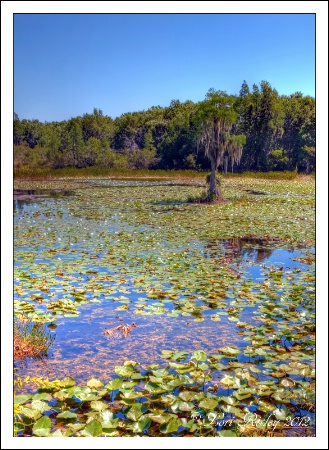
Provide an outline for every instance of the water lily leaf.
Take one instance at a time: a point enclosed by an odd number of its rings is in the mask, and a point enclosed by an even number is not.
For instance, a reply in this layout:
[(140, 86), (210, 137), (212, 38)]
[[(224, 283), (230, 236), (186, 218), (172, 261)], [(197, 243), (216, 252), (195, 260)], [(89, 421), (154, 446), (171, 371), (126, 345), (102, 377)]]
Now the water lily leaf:
[(222, 407), (223, 411), (227, 412), (228, 413), (232, 414), (237, 417), (242, 418), (244, 418), (246, 414), (246, 412), (244, 411), (242, 411), (238, 408), (234, 406), (230, 405), (223, 405)]
[(241, 353), (240, 350), (230, 347), (224, 347), (226, 348), (221, 348), (218, 350), (225, 354), (232, 355), (237, 355)]
[(100, 422), (96, 420), (93, 420), (87, 424), (83, 430), (83, 435), (89, 437), (96, 437), (101, 435), (102, 433), (102, 426)]
[(90, 405), (93, 410), (97, 411), (101, 411), (108, 408), (109, 406), (105, 402), (101, 401), (91, 401), (91, 405)]
[[(167, 386), (171, 388), (180, 386), (185, 385), (193, 384), (193, 380), (189, 377), (186, 375), (177, 375), (175, 379), (168, 382), (167, 385)], [(202, 372), (201, 372), (202, 374), (204, 373)]]
[(194, 359), (198, 361), (205, 361), (207, 360), (207, 356), (205, 352), (202, 350), (197, 350), (192, 354), (191, 359)]
[(218, 435), (222, 437), (235, 437), (237, 436), (236, 432), (235, 432), (231, 430), (223, 430), (218, 432)]
[(41, 414), (38, 410), (34, 410), (26, 407), (22, 407), (20, 410), (20, 414), (21, 413), (25, 416), (31, 419), (37, 420), (41, 415)]
[(291, 388), (295, 386), (295, 381), (289, 378), (283, 378), (280, 380), (280, 384), (285, 387), (287, 388)]
[(48, 401), (48, 402), (52, 400), (52, 396), (48, 393), (44, 392), (45, 393), (39, 393), (34, 395), (33, 398), (35, 400), (43, 400)]
[(33, 400), (31, 404), (31, 408), (40, 412), (44, 412), (50, 409), (47, 403), (40, 400)]
[(311, 374), (311, 369), (308, 367), (304, 367), (306, 368), (302, 368), (300, 371), (300, 374), (305, 377), (308, 376), (312, 375)]
[(272, 377), (279, 378), (285, 377), (286, 373), (283, 371), (275, 371), (270, 374)]
[(77, 417), (77, 414), (70, 411), (65, 411), (61, 413), (59, 413), (56, 417), (56, 418), (65, 419), (73, 419)]
[(67, 423), (67, 425), (65, 425), (71, 429), (78, 431), (79, 431), (85, 427), (85, 424), (76, 423), (72, 424), (73, 423)]
[(120, 389), (123, 383), (123, 380), (119, 378), (114, 378), (116, 379), (112, 379), (105, 387), (110, 391), (116, 390)]
[(185, 401), (181, 402), (180, 402), (179, 406), (179, 410), (182, 411), (190, 411), (195, 408), (195, 405), (193, 403), (189, 402), (183, 402)]
[(175, 363), (171, 362), (169, 362), (170, 367), (175, 368), (178, 372), (178, 370), (182, 371), (186, 371), (185, 372), (190, 370), (190, 367), (184, 364)]
[(282, 390), (278, 390), (272, 394), (271, 397), (280, 402), (285, 403), (289, 403), (291, 395), (292, 394), (288, 391)]
[(163, 413), (161, 414), (157, 414), (149, 413), (148, 416), (151, 419), (155, 422), (157, 423), (164, 424), (168, 422), (174, 417), (176, 417), (172, 414)]
[(164, 378), (169, 376), (171, 374), (165, 369), (157, 369), (159, 370), (154, 370), (152, 371), (155, 377)]
[(67, 377), (59, 381), (59, 385), (63, 388), (65, 388), (70, 387), (75, 385), (75, 381), (74, 378), (70, 377)]
[(256, 390), (258, 395), (261, 397), (264, 396), (268, 396), (272, 394), (274, 390), (265, 385), (259, 385)]
[(126, 416), (130, 419), (135, 421), (138, 420), (139, 417), (143, 415), (143, 413), (142, 409), (143, 405), (141, 404), (135, 404), (131, 406), (129, 410), (126, 414)]
[(255, 373), (261, 373), (261, 370), (259, 368), (255, 367), (249, 367), (250, 371), (254, 372)]
[(58, 429), (49, 436), (54, 437), (64, 437), (64, 436), (61, 430), (59, 429)]
[(127, 360), (124, 362), (124, 366), (137, 366), (139, 363), (135, 361), (131, 360)]
[(194, 322), (203, 322), (205, 319), (202, 317), (196, 317), (194, 320)]
[(129, 389), (137, 384), (138, 383), (132, 382), (125, 382), (125, 380), (122, 384), (121, 388), (119, 389)]
[(168, 358), (172, 355), (173, 355), (174, 352), (170, 350), (161, 350), (161, 352), (163, 355), (163, 357)]
[(18, 395), (14, 397), (14, 404), (22, 404), (28, 401), (28, 400), (32, 398), (32, 395)]
[(211, 410), (215, 408), (218, 404), (219, 400), (218, 399), (210, 398), (206, 398), (208, 399), (203, 400), (199, 403), (199, 407), (204, 409)]
[(138, 421), (133, 424), (132, 428), (131, 428), (134, 433), (138, 433), (142, 432), (150, 427), (152, 420), (147, 416), (141, 416)]
[(118, 436), (120, 433), (115, 429), (108, 427), (103, 427), (103, 432), (101, 433), (105, 436), (114, 437), (114, 436)]
[(215, 364), (211, 364), (210, 366), (220, 371), (225, 369), (227, 367), (221, 363), (217, 363)]
[(60, 390), (60, 391), (54, 393), (53, 396), (56, 400), (63, 401), (70, 396), (70, 393), (64, 390)]
[(42, 436), (44, 437), (49, 436), (50, 432), (51, 423), (51, 419), (50, 418), (46, 416), (42, 416), (33, 426), (32, 431), (33, 429), (33, 434), (37, 436)]
[(107, 409), (101, 411), (100, 415), (103, 421), (106, 422), (113, 421), (111, 420), (115, 417), (114, 416), (113, 412)]
[(274, 405), (270, 403), (262, 401), (263, 400), (259, 400), (258, 403), (260, 407), (263, 411), (274, 411), (276, 409)]
[(99, 380), (95, 378), (91, 378), (87, 383), (87, 386), (91, 388), (91, 389), (96, 388), (102, 387), (104, 384)]
[(187, 402), (192, 398), (193, 394), (193, 392), (189, 391), (181, 391), (178, 395), (178, 397), (182, 399), (182, 400)]
[(265, 356), (267, 355), (266, 351), (261, 348), (256, 348), (254, 352), (255, 355), (260, 356)]
[(269, 386), (273, 386), (275, 385), (275, 381), (271, 380), (266, 380), (262, 381), (256, 382), (256, 384), (261, 385)]
[(220, 383), (221, 383), (227, 386), (233, 386), (235, 381), (234, 382), (234, 378), (231, 376), (226, 374), (220, 381)]
[(184, 351), (179, 351), (181, 352), (176, 352), (172, 355), (171, 356), (172, 359), (176, 360), (185, 359), (185, 358), (188, 354), (188, 352)]
[(167, 423), (162, 424), (159, 428), (161, 433), (167, 434), (170, 433), (177, 431), (180, 425), (181, 425), (181, 421), (179, 419), (175, 418), (173, 418)]
[(149, 381), (156, 384), (161, 384), (163, 382), (163, 378), (161, 377), (155, 377), (151, 375), (149, 375)]
[(100, 395), (95, 393), (89, 392), (80, 392), (75, 394), (75, 396), (81, 401), (89, 401), (98, 400), (102, 397)]
[(221, 321), (221, 318), (216, 315), (212, 315), (211, 318), (212, 321)]
[(145, 386), (145, 389), (150, 392), (153, 393), (161, 393), (166, 391), (168, 389), (165, 387), (162, 386), (164, 385), (160, 385), (152, 382), (148, 382)]
[(231, 396), (221, 396), (220, 399), (220, 401), (224, 401), (226, 404), (231, 405), (233, 406), (237, 404), (239, 402), (236, 399)]
[(250, 397), (254, 395), (253, 394), (257, 391), (255, 389), (247, 388), (240, 388), (232, 394), (235, 397), (240, 401)]
[(143, 390), (133, 391), (135, 390), (129, 389), (125, 390), (121, 388), (120, 387), (121, 398), (130, 399), (145, 397), (145, 391)]
[(230, 315), (228, 318), (229, 321), (234, 322), (239, 322), (239, 319), (237, 317)]
[(130, 377), (133, 372), (134, 372), (134, 368), (130, 366), (116, 366), (115, 368), (115, 372), (116, 374), (125, 378), (126, 378)]
[(144, 376), (142, 374), (138, 373), (134, 373), (131, 375), (131, 379), (136, 380), (140, 380), (144, 378)]
[(283, 409), (275, 409), (273, 412), (277, 420), (285, 420), (288, 416), (290, 413), (288, 409), (284, 408), (285, 409), (281, 408)]

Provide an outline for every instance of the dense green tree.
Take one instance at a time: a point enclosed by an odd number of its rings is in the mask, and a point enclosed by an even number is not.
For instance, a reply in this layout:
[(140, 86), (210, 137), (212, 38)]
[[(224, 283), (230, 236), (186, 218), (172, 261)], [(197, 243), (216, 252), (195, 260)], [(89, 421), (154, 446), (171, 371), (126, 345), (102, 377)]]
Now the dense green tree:
[(19, 145), (23, 143), (24, 137), (24, 127), (17, 114), (15, 112), (14, 114), (13, 133), (13, 139), (14, 145)]
[[(104, 115), (100, 109), (94, 108), (93, 112), (61, 122), (42, 123), (37, 120), (21, 120), (15, 113), (13, 132), (15, 167), (45, 165), (55, 168), (66, 167), (85, 167), (95, 165), (112, 168), (208, 169), (212, 165), (223, 166), (225, 172), (229, 163), (232, 171), (238, 163), (240, 170), (296, 170), (307, 172), (315, 171), (315, 99), (297, 92), (289, 96), (279, 96), (277, 92), (268, 82), (264, 81), (250, 89), (245, 80), (238, 96), (228, 95), (220, 91), (210, 90), (204, 102), (197, 104), (190, 101), (182, 102), (173, 99), (168, 107), (154, 106), (147, 110), (124, 114), (114, 119)], [(213, 114), (213, 135), (206, 135), (211, 123), (202, 117), (202, 109), (204, 114)], [(225, 95), (229, 107), (216, 106), (215, 97)], [(232, 121), (216, 122), (216, 113), (231, 116)], [(209, 158), (216, 140), (218, 144), (218, 155), (213, 155), (213, 163)], [(203, 141), (204, 148), (208, 148), (207, 157), (204, 152), (197, 152), (198, 136), (200, 146)]]
[(299, 91), (289, 96), (283, 96), (282, 101), (284, 112), (284, 132), (281, 141), (281, 145), (284, 155), (287, 159), (287, 169), (292, 170), (297, 167), (304, 170), (314, 164), (314, 151), (305, 151), (305, 147), (311, 148), (315, 149), (315, 99), (309, 96), (304, 97)]
[(209, 196), (218, 199), (222, 199), (222, 195), (219, 187), (216, 181), (216, 172), (220, 164), (222, 164), (225, 153), (230, 151), (229, 148), (240, 148), (243, 141), (243, 136), (235, 137), (231, 134), (233, 125), (237, 122), (239, 115), (234, 109), (234, 104), (235, 98), (226, 94), (225, 92), (212, 89), (208, 91), (205, 101), (199, 103), (198, 108), (197, 115), (199, 126), (197, 133), (198, 137), (198, 145), (204, 149), (205, 153), (209, 158), (211, 163), (211, 172), (209, 180)]
[(254, 83), (251, 94), (245, 81), (240, 91), (240, 96), (236, 103), (241, 119), (239, 125), (239, 130), (246, 135), (246, 143), (244, 149), (242, 161), (242, 167), (254, 170), (268, 170), (268, 157), (276, 147), (278, 139), (282, 136), (283, 132), (284, 111), (277, 92), (267, 81), (261, 81), (260, 88)]

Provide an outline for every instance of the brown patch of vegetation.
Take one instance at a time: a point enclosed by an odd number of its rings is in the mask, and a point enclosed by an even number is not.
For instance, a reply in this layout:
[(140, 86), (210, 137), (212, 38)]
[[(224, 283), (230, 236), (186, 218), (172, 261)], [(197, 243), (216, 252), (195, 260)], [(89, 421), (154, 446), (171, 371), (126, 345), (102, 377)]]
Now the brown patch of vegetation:
[(130, 324), (132, 325), (126, 325), (122, 324), (112, 329), (105, 329), (103, 333), (109, 336), (113, 337), (117, 336), (121, 334), (123, 336), (121, 337), (126, 337), (129, 335), (133, 328), (136, 328), (136, 324), (134, 323)]
[(44, 325), (40, 323), (33, 324), (29, 323), (23, 323), (18, 321), (14, 323), (14, 360), (19, 360), (27, 357), (38, 358), (46, 354), (48, 349), (55, 339), (55, 335), (52, 335), (48, 332), (44, 332)]

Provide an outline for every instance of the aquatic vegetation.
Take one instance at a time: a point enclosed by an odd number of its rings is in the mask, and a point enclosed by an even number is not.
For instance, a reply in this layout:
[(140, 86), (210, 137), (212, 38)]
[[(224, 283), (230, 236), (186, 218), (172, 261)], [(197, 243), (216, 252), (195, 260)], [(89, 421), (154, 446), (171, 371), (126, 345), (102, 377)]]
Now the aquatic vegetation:
[(163, 351), (165, 365), (153, 364), (143, 368), (137, 361), (125, 361), (124, 365), (115, 367), (116, 376), (106, 384), (92, 377), (85, 386), (77, 386), (73, 377), (52, 381), (38, 378), (28, 378), (26, 382), (38, 384), (39, 388), (37, 394), (15, 395), (15, 435), (53, 437), (77, 436), (84, 437), (111, 436), (226, 436), (251, 436), (255, 432), (260, 435), (275, 436), (296, 434), (300, 426), (305, 436), (314, 432), (314, 410), (305, 405), (315, 405), (312, 387), (314, 374), (308, 364), (298, 365), (295, 361), (285, 365), (285, 372), (295, 379), (286, 378), (268, 381), (262, 379), (266, 371), (258, 364), (257, 359), (249, 363), (237, 363), (237, 351), (232, 348), (220, 349), (220, 354), (208, 355), (200, 349), (189, 356), (187, 352)]
[(118, 326), (111, 329), (105, 329), (103, 333), (108, 336), (113, 337), (117, 337), (118, 335), (122, 335), (122, 337), (127, 337), (134, 328), (136, 328), (136, 324), (134, 323), (130, 324), (132, 325), (127, 324), (127, 325), (122, 324)]
[(33, 324), (29, 321), (26, 323), (19, 320), (14, 320), (14, 360), (21, 360), (29, 357), (40, 358), (45, 355), (46, 355), (48, 350), (55, 340), (55, 335), (45, 330), (43, 324), (39, 324), (37, 323)]
[[(34, 395), (35, 384), (23, 384), (22, 396), (30, 396), (16, 407), (16, 433), (24, 435), (121, 436), (141, 434), (152, 436), (164, 435), (223, 436), (302, 434), (313, 427), (314, 415), (315, 339), (314, 180), (269, 180), (232, 177), (223, 179), (225, 203), (213, 205), (188, 203), (188, 197), (197, 197), (206, 187), (199, 179), (150, 181), (98, 179), (81, 180), (15, 181), (16, 189), (62, 189), (72, 191), (74, 195), (53, 198), (46, 197), (18, 202), (14, 222), (15, 254), (14, 274), (15, 278), (14, 316), (57, 329), (51, 376), (71, 375), (70, 368), (75, 365), (75, 378), (43, 384), (46, 368), (32, 366), (18, 369), (17, 379), (33, 374), (40, 391)], [(256, 414), (280, 422), (275, 430), (252, 417), (245, 414)], [(297, 413), (309, 419), (306, 427), (289, 425)], [(47, 403), (47, 410), (39, 411), (32, 406), (34, 399)], [(217, 423), (232, 419), (232, 426)], [(109, 373), (120, 376), (108, 381)], [(138, 327), (138, 333), (132, 332), (132, 323)], [(163, 366), (161, 354), (167, 362)]]

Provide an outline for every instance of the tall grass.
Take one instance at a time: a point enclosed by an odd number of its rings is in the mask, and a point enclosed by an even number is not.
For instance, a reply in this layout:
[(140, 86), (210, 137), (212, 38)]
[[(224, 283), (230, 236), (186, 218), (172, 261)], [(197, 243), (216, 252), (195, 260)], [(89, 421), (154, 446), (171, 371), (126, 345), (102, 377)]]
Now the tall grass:
[[(57, 169), (34, 167), (27, 167), (14, 170), (14, 179), (25, 179), (23, 178), (34, 179), (82, 178), (95, 177), (121, 178), (119, 177), (135, 178), (205, 178), (209, 172), (207, 171), (183, 170), (154, 170), (132, 169), (111, 169), (92, 166), (94, 167), (82, 168), (80, 169), (72, 167)], [(297, 171), (272, 172), (254, 172), (248, 171), (241, 173), (228, 173), (225, 177), (229, 178), (233, 177), (254, 178), (291, 180), (297, 177)]]
[(14, 170), (14, 178), (43, 178), (47, 179), (72, 177), (76, 178), (97, 177), (103, 176), (108, 177), (129, 177), (133, 178), (138, 177), (150, 178), (155, 177), (202, 177), (206, 176), (206, 172), (201, 172), (190, 170), (154, 170), (132, 169), (110, 169), (97, 167), (93, 166), (94, 167), (82, 168), (80, 169), (71, 167), (58, 169), (42, 168), (22, 168)]
[(33, 323), (29, 321), (25, 323), (15, 319), (14, 324), (14, 360), (22, 359), (29, 357), (37, 358), (46, 355), (49, 348), (53, 343), (55, 339), (55, 335), (44, 329), (44, 325), (39, 323)]
[(256, 172), (246, 171), (248, 172), (244, 172), (241, 174), (231, 174), (228, 176), (240, 176), (248, 178), (256, 178), (269, 179), (288, 180), (295, 179), (298, 175), (297, 171), (289, 171), (277, 172), (273, 171), (265, 172)]

